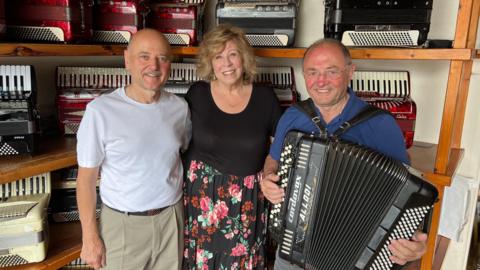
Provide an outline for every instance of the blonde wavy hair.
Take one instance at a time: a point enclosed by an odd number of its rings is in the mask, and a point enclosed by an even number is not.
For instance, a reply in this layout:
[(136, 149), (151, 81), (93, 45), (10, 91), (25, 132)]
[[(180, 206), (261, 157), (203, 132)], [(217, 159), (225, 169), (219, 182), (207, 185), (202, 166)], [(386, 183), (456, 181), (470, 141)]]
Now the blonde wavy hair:
[(199, 46), (199, 52), (197, 57), (198, 61), (197, 68), (197, 75), (202, 78), (209, 80), (214, 80), (215, 78), (212, 63), (214, 56), (224, 50), (228, 41), (232, 41), (236, 44), (242, 59), (242, 63), (244, 72), (243, 81), (245, 83), (252, 83), (256, 73), (256, 59), (253, 50), (245, 36), (245, 32), (241, 28), (226, 24), (220, 24), (206, 34)]

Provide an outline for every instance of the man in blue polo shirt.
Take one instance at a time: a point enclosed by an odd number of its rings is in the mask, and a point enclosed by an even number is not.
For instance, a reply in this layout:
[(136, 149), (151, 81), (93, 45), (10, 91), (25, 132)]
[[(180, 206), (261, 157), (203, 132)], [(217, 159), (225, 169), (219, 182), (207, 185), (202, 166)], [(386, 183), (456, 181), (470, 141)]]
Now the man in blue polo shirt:
[[(364, 101), (360, 100), (348, 86), (356, 66), (352, 63), (348, 49), (337, 40), (329, 39), (322, 39), (311, 45), (305, 53), (303, 61), (303, 74), (307, 90), (316, 107), (316, 111), (327, 131), (330, 135), (338, 129), (340, 125), (354, 116), (367, 105)], [(364, 145), (402, 162), (410, 164), (401, 131), (392, 116), (385, 114), (379, 114), (350, 129), (341, 135), (342, 139)], [(279, 203), (285, 195), (284, 190), (277, 185), (279, 178), (276, 174), (283, 141), (289, 130), (299, 130), (309, 133), (317, 133), (318, 129), (310, 118), (296, 108), (292, 106), (283, 114), (277, 126), (274, 140), (264, 166), (264, 177), (261, 182), (261, 189), (267, 199), (273, 203)], [(418, 259), (425, 253), (427, 235), (423, 233), (417, 233), (411, 241), (405, 240), (394, 240), (389, 247), (393, 254), (390, 259), (394, 262), (401, 265)], [(301, 269), (276, 256), (275, 269)]]

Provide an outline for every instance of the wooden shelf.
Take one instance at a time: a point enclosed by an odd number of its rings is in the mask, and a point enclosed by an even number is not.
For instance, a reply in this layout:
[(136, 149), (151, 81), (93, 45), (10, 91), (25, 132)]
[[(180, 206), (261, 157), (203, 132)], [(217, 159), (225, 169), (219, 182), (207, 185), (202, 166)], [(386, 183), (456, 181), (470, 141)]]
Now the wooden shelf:
[(0, 268), (3, 270), (50, 270), (57, 269), (67, 264), (80, 256), (81, 246), (81, 227), (79, 222), (57, 223), (50, 222), (50, 241), (48, 249), (47, 258), (43, 261), (38, 263), (34, 263), (10, 267)]
[(475, 54), (475, 58), (479, 59), (480, 57), (480, 49), (476, 49)]
[[(67, 44), (5, 43), (0, 43), (0, 56), (116, 56), (122, 55), (126, 45), (73, 45)], [(353, 59), (375, 59), (398, 60), (471, 60), (474, 54), (471, 49), (438, 49), (404, 48), (351, 48), (350, 51)], [(302, 58), (306, 48), (255, 48), (255, 54), (260, 57), (277, 58)], [(173, 46), (173, 54), (180, 56), (195, 56), (198, 52), (198, 47), (187, 47)]]
[(435, 159), (437, 152), (437, 145), (429, 143), (421, 142), (416, 141), (410, 149), (408, 149), (408, 153), (411, 160), (411, 166), (423, 172), (424, 176), (428, 179), (433, 183), (437, 185), (446, 186), (450, 185), (451, 179), (463, 156), (464, 150), (462, 149), (458, 149), (452, 148), (450, 154), (450, 159), (447, 170), (447, 174), (439, 174), (435, 173)]
[(76, 155), (76, 139), (73, 137), (57, 137), (53, 138), (40, 139), (37, 145), (37, 150), (33, 155), (5, 156), (0, 157), (0, 184), (51, 171), (75, 165), (77, 164)]

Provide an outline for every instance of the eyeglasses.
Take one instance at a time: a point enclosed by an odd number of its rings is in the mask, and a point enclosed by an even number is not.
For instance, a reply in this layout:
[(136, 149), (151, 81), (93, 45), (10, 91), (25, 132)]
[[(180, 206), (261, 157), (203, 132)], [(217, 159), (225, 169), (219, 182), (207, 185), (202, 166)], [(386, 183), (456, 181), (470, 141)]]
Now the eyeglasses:
[(342, 75), (344, 71), (346, 71), (349, 66), (348, 64), (345, 68), (341, 69), (337, 68), (329, 68), (322, 72), (322, 71), (317, 70), (313, 69), (305, 71), (304, 74), (305, 78), (310, 79), (316, 79), (323, 75), (325, 76), (325, 78), (330, 80), (339, 79)]

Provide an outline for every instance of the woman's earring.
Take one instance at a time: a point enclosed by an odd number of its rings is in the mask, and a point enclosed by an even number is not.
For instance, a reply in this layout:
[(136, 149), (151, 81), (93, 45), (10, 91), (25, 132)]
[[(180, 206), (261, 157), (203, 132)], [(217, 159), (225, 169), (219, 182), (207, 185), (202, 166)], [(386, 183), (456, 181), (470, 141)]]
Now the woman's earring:
[(216, 77), (214, 73), (211, 77), (212, 77), (212, 80), (216, 80)]

